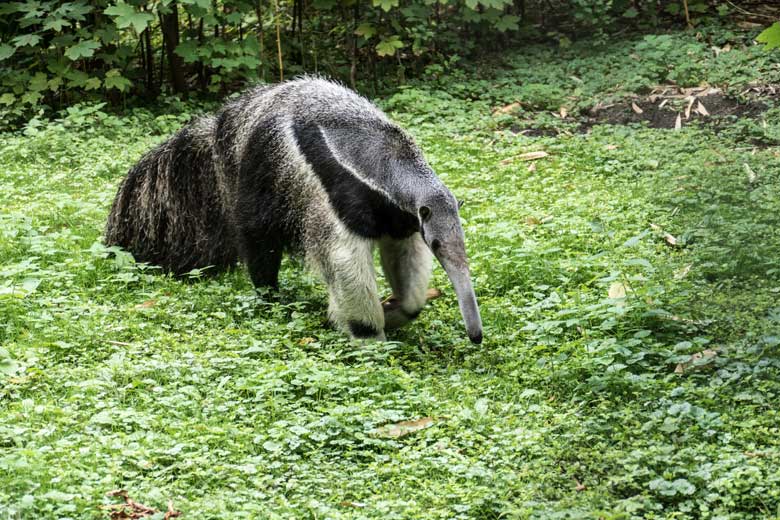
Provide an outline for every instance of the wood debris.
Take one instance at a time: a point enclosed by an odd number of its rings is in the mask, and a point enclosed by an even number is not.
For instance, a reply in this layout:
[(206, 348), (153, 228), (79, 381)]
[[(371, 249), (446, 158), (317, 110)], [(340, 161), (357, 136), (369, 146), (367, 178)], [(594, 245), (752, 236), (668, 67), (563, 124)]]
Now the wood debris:
[[(105, 496), (114, 497), (118, 497), (124, 500), (124, 503), (118, 504), (101, 505), (99, 509), (107, 510), (110, 520), (134, 520), (149, 517), (161, 512), (153, 508), (137, 502), (130, 498), (126, 490), (119, 489), (110, 491)], [(162, 519), (169, 520), (173, 518), (181, 516), (181, 512), (174, 509), (172, 501), (169, 499), (167, 510)]]
[(348, 501), (343, 501), (338, 504), (343, 507), (360, 508), (364, 508), (368, 505), (367, 504), (362, 502)]
[(390, 438), (401, 438), (424, 429), (431, 427), (434, 423), (434, 419), (431, 417), (425, 417), (420, 419), (395, 423), (382, 426), (368, 432), (375, 437)]
[(710, 349), (706, 349), (690, 356), (689, 360), (678, 364), (677, 365), (674, 371), (677, 374), (682, 374), (686, 372), (704, 369), (710, 367), (710, 361), (718, 355), (717, 351)]
[(517, 159), (523, 161), (530, 161), (540, 159), (548, 156), (549, 154), (543, 151), (536, 151), (530, 152), (517, 156)]
[(679, 241), (675, 236), (665, 231), (657, 224), (651, 223), (650, 226), (653, 230), (661, 234), (664, 240), (668, 245), (673, 246), (677, 246)]

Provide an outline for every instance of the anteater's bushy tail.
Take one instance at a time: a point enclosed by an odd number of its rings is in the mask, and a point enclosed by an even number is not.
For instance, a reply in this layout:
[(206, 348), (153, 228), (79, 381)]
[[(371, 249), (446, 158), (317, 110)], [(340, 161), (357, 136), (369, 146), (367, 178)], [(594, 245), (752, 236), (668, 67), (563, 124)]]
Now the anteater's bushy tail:
[(237, 253), (232, 231), (220, 195), (212, 148), (214, 140), (215, 121), (211, 118), (203, 118), (185, 127), (167, 141), (145, 155), (131, 170), (121, 185), (112, 206), (105, 232), (106, 245), (118, 245), (132, 253), (137, 261), (155, 264), (175, 274), (183, 274), (193, 269), (213, 266), (218, 269), (227, 267), (237, 262)]

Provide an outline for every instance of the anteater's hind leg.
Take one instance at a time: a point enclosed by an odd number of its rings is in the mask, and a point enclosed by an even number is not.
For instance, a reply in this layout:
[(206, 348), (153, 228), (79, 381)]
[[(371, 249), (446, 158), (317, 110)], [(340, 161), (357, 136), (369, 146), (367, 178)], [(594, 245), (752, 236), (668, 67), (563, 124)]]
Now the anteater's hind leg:
[(233, 220), (237, 225), (240, 238), (240, 255), (249, 272), (252, 282), (256, 288), (265, 287), (278, 289), (278, 278), (283, 252), (287, 243), (286, 234), (279, 222), (286, 208), (281, 207), (278, 198), (271, 192), (260, 192), (250, 184), (240, 186), (236, 205), (233, 211)]
[(372, 241), (352, 235), (347, 237), (340, 237), (329, 244), (327, 258), (322, 268), (329, 291), (329, 319), (336, 325), (350, 334), (353, 338), (364, 339), (385, 340), (384, 327), (384, 314), (378, 297), (372, 251)]
[(380, 241), (380, 248), (382, 268), (394, 294), (394, 299), (384, 305), (385, 329), (390, 329), (399, 327), (415, 319), (419, 314), (426, 302), (426, 294), (431, 276), (432, 266), (432, 254), (418, 232), (408, 238), (399, 240), (385, 238)]
[(247, 238), (244, 234), (246, 240), (243, 253), (244, 261), (248, 269), (252, 282), (256, 288), (265, 287), (270, 287), (274, 289), (278, 289), (278, 275), (281, 263), (283, 250), (281, 243), (272, 239), (265, 237), (255, 237), (251, 239)]

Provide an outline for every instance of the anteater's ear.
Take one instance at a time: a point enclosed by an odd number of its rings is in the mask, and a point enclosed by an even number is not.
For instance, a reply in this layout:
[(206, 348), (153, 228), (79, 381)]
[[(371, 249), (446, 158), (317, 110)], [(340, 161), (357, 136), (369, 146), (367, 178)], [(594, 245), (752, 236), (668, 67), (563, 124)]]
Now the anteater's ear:
[(457, 201), (458, 209), (461, 209), (463, 207), (464, 201), (460, 200)]

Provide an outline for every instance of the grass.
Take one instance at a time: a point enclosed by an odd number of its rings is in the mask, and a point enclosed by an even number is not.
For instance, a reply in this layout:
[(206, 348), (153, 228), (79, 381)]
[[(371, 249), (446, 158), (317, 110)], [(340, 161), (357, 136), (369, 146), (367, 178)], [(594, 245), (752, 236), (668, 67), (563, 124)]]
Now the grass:
[[(106, 518), (107, 491), (125, 488), (135, 500), (164, 511), (168, 500), (188, 518), (780, 518), (780, 306), (780, 192), (780, 119), (771, 111), (761, 120), (733, 120), (718, 126), (685, 125), (681, 131), (598, 125), (585, 135), (543, 109), (575, 96), (572, 111), (621, 92), (620, 76), (609, 82), (608, 67), (646, 39), (589, 49), (587, 42), (559, 54), (531, 47), (487, 76), (453, 71), (448, 80), (422, 82), (381, 101), (417, 138), (435, 170), (465, 204), (462, 212), (474, 277), (485, 323), (485, 341), (480, 347), (468, 343), (447, 278), (438, 267), (434, 284), (445, 291), (414, 323), (382, 344), (359, 348), (325, 326), (326, 295), (322, 285), (294, 261), (285, 261), (278, 299), (256, 294), (242, 269), (203, 280), (176, 280), (100, 245), (100, 233), (119, 180), (140, 155), (183, 123), (190, 115), (157, 116), (140, 109), (119, 117), (81, 106), (59, 121), (33, 121), (24, 133), (4, 134), (0, 143), (0, 486), (0, 518)], [(724, 66), (695, 37), (678, 33), (639, 49), (698, 52), (696, 81), (723, 82), (724, 68), (740, 63), (738, 86), (776, 74), (778, 61), (749, 47), (735, 48)], [(492, 109), (531, 94), (535, 105), (517, 117), (558, 129), (558, 136), (536, 138), (510, 133), (510, 116), (492, 116)], [(433, 426), (398, 439), (377, 433), (381, 425), (431, 417)], [(583, 88), (570, 83), (572, 60), (590, 71)], [(517, 157), (539, 149), (550, 155), (533, 163)], [(670, 66), (645, 82), (665, 82), (676, 68)], [(707, 350), (718, 353), (691, 363), (691, 355)]]

